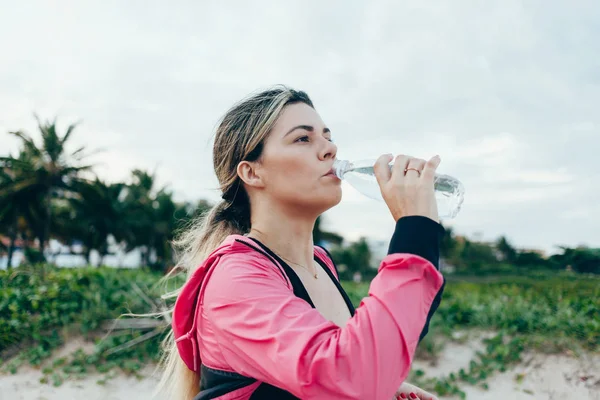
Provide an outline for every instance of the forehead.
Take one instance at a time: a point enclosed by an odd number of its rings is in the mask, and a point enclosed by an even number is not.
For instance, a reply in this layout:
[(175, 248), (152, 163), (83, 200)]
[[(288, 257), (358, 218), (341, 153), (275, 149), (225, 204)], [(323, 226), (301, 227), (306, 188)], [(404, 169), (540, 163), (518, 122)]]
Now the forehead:
[(286, 106), (273, 127), (272, 134), (276, 136), (283, 136), (292, 128), (299, 125), (308, 125), (313, 126), (316, 130), (321, 131), (325, 126), (325, 125), (320, 116), (313, 108), (304, 103), (297, 103)]

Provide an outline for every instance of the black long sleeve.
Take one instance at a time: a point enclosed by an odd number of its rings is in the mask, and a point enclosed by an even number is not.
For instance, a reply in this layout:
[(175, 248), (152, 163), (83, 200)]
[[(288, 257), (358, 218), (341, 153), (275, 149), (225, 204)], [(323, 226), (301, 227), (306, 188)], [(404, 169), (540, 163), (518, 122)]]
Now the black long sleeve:
[[(429, 218), (422, 216), (407, 216), (399, 219), (396, 224), (395, 231), (389, 244), (388, 254), (401, 253), (408, 253), (420, 256), (428, 260), (439, 270), (439, 254), (440, 243), (445, 231), (442, 225)], [(426, 322), (420, 336), (419, 342), (425, 337), (428, 332), (431, 318), (439, 306), (445, 285), (445, 278), (441, 287), (433, 301), (427, 317)]]

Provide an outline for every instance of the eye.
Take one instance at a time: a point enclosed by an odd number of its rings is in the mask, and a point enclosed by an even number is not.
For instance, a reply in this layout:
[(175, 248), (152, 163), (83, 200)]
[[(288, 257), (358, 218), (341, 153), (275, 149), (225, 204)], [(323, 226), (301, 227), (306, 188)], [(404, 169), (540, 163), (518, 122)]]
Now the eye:
[(309, 136), (305, 135), (303, 136), (302, 136), (296, 139), (295, 142), (309, 142)]

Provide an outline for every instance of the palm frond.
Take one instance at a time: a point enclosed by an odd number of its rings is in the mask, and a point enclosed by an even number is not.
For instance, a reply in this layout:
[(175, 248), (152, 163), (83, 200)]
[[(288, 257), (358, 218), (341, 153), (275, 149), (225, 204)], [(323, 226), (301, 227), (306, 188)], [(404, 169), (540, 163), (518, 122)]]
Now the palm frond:
[(81, 166), (73, 166), (65, 167), (61, 170), (64, 175), (74, 174), (79, 172), (88, 171), (92, 169), (94, 165), (85, 165)]
[(17, 158), (11, 157), (0, 157), (0, 168), (5, 168), (13, 170), (18, 169), (21, 171), (30, 171), (34, 169), (30, 162), (26, 160), (22, 160)]
[(25, 152), (29, 154), (29, 156), (36, 157), (41, 157), (41, 152), (31, 137), (25, 133), (21, 131), (14, 131), (8, 133), (21, 139), (23, 147), (22, 153)]
[(33, 143), (33, 139), (28, 135), (25, 133), (21, 131), (9, 131), (8, 133), (12, 135), (16, 136), (22, 140), (24, 142), (29, 142)]
[(64, 146), (66, 142), (67, 141), (74, 130), (79, 124), (79, 122), (78, 122), (68, 126), (67, 130), (62, 139), (60, 140), (61, 146), (65, 147)]
[(71, 153), (71, 157), (78, 159), (80, 158), (78, 157), (86, 157), (82, 154), (85, 149), (85, 146), (82, 146), (76, 150), (75, 151)]
[(25, 179), (16, 181), (8, 185), (0, 187), (0, 197), (9, 196), (13, 195), (26, 189), (30, 189), (34, 186), (40, 185), (36, 177)]
[(78, 161), (82, 160), (81, 159), (89, 157), (98, 154), (107, 150), (106, 148), (98, 148), (83, 154), (84, 149), (85, 151), (85, 146), (83, 146), (72, 153), (71, 152), (71, 157), (75, 158)]

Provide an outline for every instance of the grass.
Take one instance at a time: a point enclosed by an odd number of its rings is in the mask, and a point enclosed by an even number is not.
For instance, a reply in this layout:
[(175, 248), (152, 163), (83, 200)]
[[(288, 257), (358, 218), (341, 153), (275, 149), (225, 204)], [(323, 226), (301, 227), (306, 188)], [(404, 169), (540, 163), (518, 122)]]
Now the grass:
[[(172, 290), (177, 282), (172, 282), (166, 289), (156, 286), (161, 275), (143, 270), (104, 268), (57, 268), (43, 265), (16, 268), (12, 271), (0, 271), (0, 370), (15, 374), (24, 363), (43, 369), (44, 376), (41, 381), (58, 385), (67, 378), (94, 371), (106, 373), (117, 367), (124, 372), (134, 374), (145, 364), (158, 361), (160, 355), (158, 351), (162, 333), (133, 347), (125, 346), (129, 342), (138, 338), (147, 332), (133, 329), (123, 330), (104, 338), (103, 323), (127, 313), (147, 313), (167, 288)], [(60, 362), (47, 365), (53, 351), (64, 343), (66, 338), (73, 335), (80, 335), (96, 344), (94, 354), (76, 352)], [(113, 354), (109, 352), (119, 346), (127, 347), (120, 351)]]
[[(486, 381), (493, 373), (506, 371), (510, 366), (519, 362), (524, 351), (551, 353), (568, 352), (573, 355), (583, 351), (598, 351), (600, 344), (600, 279), (596, 276), (586, 276), (567, 273), (536, 273), (529, 274), (494, 276), (449, 278), (440, 307), (432, 319), (428, 336), (420, 343), (417, 356), (422, 359), (434, 360), (443, 349), (445, 341), (456, 340), (452, 334), (458, 331), (482, 329), (495, 332), (495, 336), (484, 341), (485, 350), (472, 360), (468, 369), (462, 369), (440, 379), (428, 378), (425, 371), (413, 371), (410, 381), (443, 396), (452, 395), (464, 397), (464, 393), (460, 388), (461, 384), (471, 384), (487, 389)], [(344, 285), (354, 303), (358, 304), (368, 290), (368, 283), (360, 284), (345, 282)]]
[[(448, 280), (441, 304), (431, 322), (430, 330), (450, 335), (457, 328), (481, 328), (506, 331), (512, 334), (524, 334), (552, 340), (554, 344), (571, 342), (575, 341), (589, 350), (595, 351), (600, 345), (600, 278), (592, 276), (580, 276), (572, 274), (547, 274), (543, 277), (513, 276), (452, 279)], [(344, 282), (344, 286), (354, 304), (358, 305), (360, 301), (368, 292), (368, 283)], [(542, 339), (539, 344), (545, 344)]]
[[(167, 330), (130, 348), (126, 345), (149, 331), (126, 329), (100, 341), (102, 321), (118, 317), (125, 312), (146, 313), (166, 289), (155, 286), (160, 276), (143, 270), (121, 270), (110, 268), (59, 269), (46, 266), (17, 268), (13, 272), (0, 271), (0, 355), (11, 362), (0, 362), (2, 370), (15, 374), (23, 363), (42, 369), (44, 383), (59, 385), (66, 379), (96, 372), (105, 374), (104, 382), (118, 370), (135, 375), (143, 365), (158, 361), (159, 344)], [(485, 349), (471, 361), (470, 366), (440, 379), (427, 378), (426, 371), (413, 370), (410, 381), (443, 396), (448, 395), (465, 396), (460, 387), (465, 384), (477, 385), (485, 388), (487, 379), (495, 373), (502, 372), (519, 361), (525, 350), (551, 352), (576, 351), (598, 351), (600, 344), (600, 281), (599, 277), (562, 273), (535, 273), (527, 275), (449, 278), (442, 302), (431, 323), (429, 334), (419, 345), (418, 358), (434, 360), (443, 349), (445, 341), (456, 340), (454, 332), (469, 330), (494, 331), (494, 336), (485, 340)], [(74, 332), (96, 342), (95, 350), (91, 355), (79, 350), (65, 358), (50, 361), (51, 352), (64, 343), (65, 337)], [(342, 282), (352, 301), (357, 306), (368, 291), (368, 283)], [(182, 283), (180, 279), (170, 284), (170, 289)], [(111, 353), (116, 347), (124, 350)]]

